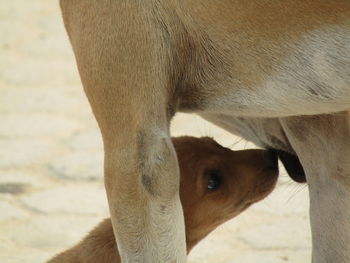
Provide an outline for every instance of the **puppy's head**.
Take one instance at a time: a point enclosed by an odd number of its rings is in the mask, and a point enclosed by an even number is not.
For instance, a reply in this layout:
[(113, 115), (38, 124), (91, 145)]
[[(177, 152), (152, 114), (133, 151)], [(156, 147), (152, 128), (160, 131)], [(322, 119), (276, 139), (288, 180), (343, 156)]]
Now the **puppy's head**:
[(253, 203), (263, 199), (272, 191), (276, 183), (278, 175), (278, 163), (277, 154), (271, 151), (259, 150), (253, 150), (233, 151), (223, 147), (210, 138), (179, 137), (173, 139), (179, 162), (181, 176), (180, 189), (180, 196), (184, 210), (188, 249), (189, 250), (198, 242), (213, 230), (219, 225), (239, 214)]
[[(180, 196), (184, 212), (186, 228), (187, 248), (188, 252), (201, 240), (219, 225), (239, 214), (251, 204), (262, 199), (272, 191), (276, 183), (278, 171), (277, 156), (274, 152), (259, 150), (232, 151), (219, 145), (211, 138), (178, 137), (173, 139), (179, 162), (181, 178), (180, 187)], [(120, 258), (116, 244), (110, 219), (106, 219), (91, 232), (77, 245), (53, 258), (49, 263), (59, 263), (63, 262), (70, 263), (120, 262)]]

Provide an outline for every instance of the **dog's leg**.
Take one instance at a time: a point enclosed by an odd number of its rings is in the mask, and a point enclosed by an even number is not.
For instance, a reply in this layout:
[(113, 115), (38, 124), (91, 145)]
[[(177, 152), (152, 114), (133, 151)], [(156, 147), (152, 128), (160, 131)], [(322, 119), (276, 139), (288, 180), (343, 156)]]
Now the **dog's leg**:
[(179, 195), (179, 170), (176, 155), (169, 134), (169, 122), (171, 117), (169, 105), (171, 95), (167, 46), (164, 42), (162, 28), (152, 16), (155, 13), (147, 9), (152, 1), (101, 1), (97, 0), (85, 1), (70, 1), (62, 0), (61, 4), (65, 24), (73, 47), (84, 88), (102, 133), (105, 152), (105, 183), (114, 231), (123, 263), (137, 262), (150, 263), (182, 263), (186, 261), (184, 221)]
[(312, 231), (313, 245), (313, 263), (331, 263), (335, 262), (340, 263), (350, 262), (350, 120), (348, 114), (344, 112), (331, 115), (296, 117), (287, 118), (280, 121), (294, 149), (298, 155), (305, 169), (310, 192), (310, 215)]

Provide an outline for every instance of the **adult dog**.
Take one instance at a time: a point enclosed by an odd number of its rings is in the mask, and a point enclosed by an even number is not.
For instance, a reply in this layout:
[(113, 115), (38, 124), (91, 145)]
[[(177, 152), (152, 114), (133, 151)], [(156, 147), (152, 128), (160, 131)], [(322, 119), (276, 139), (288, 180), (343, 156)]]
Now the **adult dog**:
[[(115, 236), (118, 242), (123, 262), (185, 262), (186, 254), (183, 215), (178, 193), (179, 183), (178, 164), (169, 133), (169, 122), (177, 111), (197, 113), (206, 119), (261, 146), (283, 151), (298, 156), (305, 171), (310, 190), (310, 211), (313, 240), (313, 263), (350, 262), (350, 131), (347, 111), (350, 107), (350, 0), (186, 0), (60, 0), (64, 21), (73, 47), (84, 88), (102, 132), (105, 150), (105, 181)], [(297, 158), (287, 158), (284, 163), (293, 177), (295, 170), (288, 161)]]
[[(271, 151), (255, 150), (232, 151), (219, 145), (209, 137), (197, 138), (185, 136), (172, 139), (178, 157), (180, 172), (180, 197), (184, 213), (186, 236), (187, 254), (199, 242), (218, 226), (241, 213), (252, 204), (263, 199), (274, 189), (278, 176), (278, 162), (276, 153)], [(47, 262), (49, 263), (117, 263), (121, 262), (110, 219), (106, 219), (102, 222), (75, 246), (67, 250)]]

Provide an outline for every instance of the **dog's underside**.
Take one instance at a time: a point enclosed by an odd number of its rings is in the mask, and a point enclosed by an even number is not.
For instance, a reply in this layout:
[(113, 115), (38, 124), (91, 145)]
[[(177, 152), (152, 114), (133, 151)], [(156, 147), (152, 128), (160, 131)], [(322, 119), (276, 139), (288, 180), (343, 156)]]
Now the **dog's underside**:
[(346, 0), (258, 0), (245, 1), (239, 0), (133, 0), (98, 1), (60, 0), (64, 21), (73, 47), (84, 88), (102, 133), (105, 150), (105, 182), (114, 230), (123, 262), (185, 262), (186, 255), (183, 217), (178, 195), (179, 177), (177, 159), (170, 139), (169, 124), (176, 111), (196, 113), (208, 120), (263, 147), (279, 151), (288, 171), (297, 180), (302, 181), (297, 169), (287, 166), (294, 163), (283, 157), (287, 153), (297, 156), (304, 168), (310, 191), (310, 214), (314, 263), (337, 262), (350, 262), (350, 130), (347, 110), (350, 109), (350, 1)]

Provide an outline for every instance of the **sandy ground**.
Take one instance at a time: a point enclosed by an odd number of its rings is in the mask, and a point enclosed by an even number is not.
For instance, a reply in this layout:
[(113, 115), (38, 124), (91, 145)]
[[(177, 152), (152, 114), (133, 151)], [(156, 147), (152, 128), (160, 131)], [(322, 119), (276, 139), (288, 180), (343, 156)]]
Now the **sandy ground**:
[[(83, 235), (103, 218), (108, 216), (107, 204), (102, 182), (102, 145), (97, 126), (82, 90), (71, 49), (61, 21), (58, 1), (38, 0), (13, 0), (0, 2), (0, 216), (0, 263), (40, 263), (78, 241)], [(218, 263), (297, 263), (310, 261), (311, 238), (308, 220), (308, 195), (306, 186), (294, 185), (283, 172), (276, 191), (265, 200), (219, 228), (192, 251), (188, 262), (195, 263), (213, 262)], [(223, 145), (235, 149), (255, 147), (194, 116), (178, 114), (172, 124), (172, 135), (212, 136)]]

